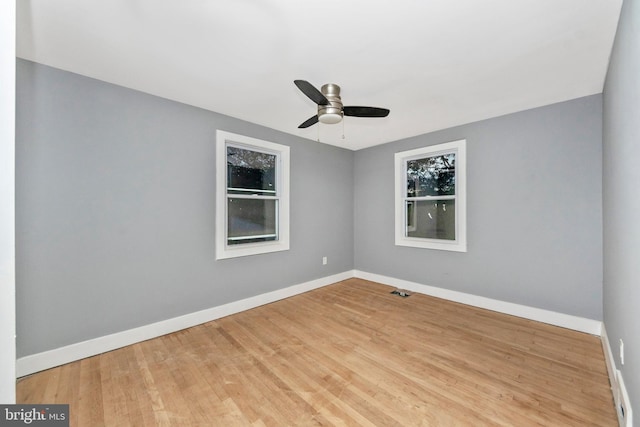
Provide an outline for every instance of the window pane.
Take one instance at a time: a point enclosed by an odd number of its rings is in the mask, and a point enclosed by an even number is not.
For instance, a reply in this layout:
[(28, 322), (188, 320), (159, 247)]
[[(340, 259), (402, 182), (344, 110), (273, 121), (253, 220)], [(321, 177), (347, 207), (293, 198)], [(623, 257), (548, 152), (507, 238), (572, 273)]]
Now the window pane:
[(273, 154), (269, 154), (230, 146), (227, 146), (227, 185), (229, 194), (275, 194), (276, 190), (276, 172), (275, 174), (277, 156)]
[(455, 195), (455, 152), (443, 155), (411, 160), (407, 160), (407, 197), (437, 196), (440, 195)]
[(277, 214), (277, 200), (251, 199), (228, 198), (228, 244), (236, 244), (256, 242), (273, 240), (277, 240), (276, 228)]
[(434, 239), (455, 240), (455, 200), (440, 200), (432, 201), (407, 201), (405, 205), (406, 219), (406, 236), (409, 237)]

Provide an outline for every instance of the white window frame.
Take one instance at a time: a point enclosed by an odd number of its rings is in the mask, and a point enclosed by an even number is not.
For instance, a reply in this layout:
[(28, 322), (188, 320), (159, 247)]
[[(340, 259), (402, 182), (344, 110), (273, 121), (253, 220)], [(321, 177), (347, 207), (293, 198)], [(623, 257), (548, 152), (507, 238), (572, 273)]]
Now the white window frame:
[[(290, 150), (287, 146), (225, 131), (217, 130), (216, 135), (216, 225), (215, 229), (216, 253), (217, 260), (260, 254), (289, 250), (289, 220)], [(227, 245), (228, 224), (227, 183), (227, 145), (276, 155), (277, 159), (276, 170), (276, 185), (278, 201), (276, 227), (278, 235), (278, 240), (234, 245)]]
[[(395, 167), (395, 245), (431, 249), (463, 252), (467, 252), (466, 227), (466, 140), (459, 140), (396, 153), (394, 159)], [(407, 161), (419, 158), (432, 157), (456, 152), (456, 189), (455, 202), (456, 206), (455, 223), (455, 240), (408, 237), (405, 227), (407, 223), (406, 213), (407, 173)]]

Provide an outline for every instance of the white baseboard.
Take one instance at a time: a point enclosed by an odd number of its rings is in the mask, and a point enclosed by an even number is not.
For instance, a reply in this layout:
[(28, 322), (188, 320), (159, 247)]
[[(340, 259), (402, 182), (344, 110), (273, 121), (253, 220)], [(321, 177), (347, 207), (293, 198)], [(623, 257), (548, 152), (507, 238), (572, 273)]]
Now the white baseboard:
[(113, 350), (211, 321), (273, 302), (354, 277), (354, 271), (351, 270), (256, 296), (151, 324), (77, 343), (51, 350), (19, 358), (16, 363), (16, 375), (20, 377)]
[(603, 350), (607, 371), (611, 386), (612, 390), (617, 390), (616, 367), (613, 354), (608, 337), (604, 323), (602, 327), (601, 339)]
[(473, 306), (520, 317), (570, 329), (595, 335), (600, 337), (602, 322), (594, 320), (565, 314), (528, 306), (483, 297), (403, 280), (381, 275), (355, 270), (355, 277), (393, 286), (397, 288), (412, 291)]
[(128, 330), (19, 358), (16, 363), (16, 375), (20, 377), (106, 352), (214, 320), (286, 298), (344, 280), (355, 277), (364, 279), (469, 305), (567, 328), (600, 336), (602, 331), (602, 323), (598, 321), (478, 296), (412, 282), (357, 270), (351, 270), (345, 272), (307, 282), (253, 297)]

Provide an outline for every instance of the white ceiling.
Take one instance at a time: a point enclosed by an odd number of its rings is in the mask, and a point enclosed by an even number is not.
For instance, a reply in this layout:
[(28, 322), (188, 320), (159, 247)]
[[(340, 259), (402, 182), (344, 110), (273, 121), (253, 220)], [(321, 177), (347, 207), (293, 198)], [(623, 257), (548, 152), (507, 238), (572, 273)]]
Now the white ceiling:
[[(348, 0), (71, 0), (19, 0), (18, 5), (17, 52), (20, 57), (245, 120), (302, 137), (320, 141), (354, 150), (470, 122), (601, 92), (623, 0), (415, 0), (398, 1)], [(304, 130), (296, 127), (316, 112), (316, 106), (294, 86), (293, 79), (306, 79), (317, 87), (329, 82), (341, 85), (343, 104), (390, 108), (389, 117), (370, 119), (346, 117), (343, 125), (316, 125)]]

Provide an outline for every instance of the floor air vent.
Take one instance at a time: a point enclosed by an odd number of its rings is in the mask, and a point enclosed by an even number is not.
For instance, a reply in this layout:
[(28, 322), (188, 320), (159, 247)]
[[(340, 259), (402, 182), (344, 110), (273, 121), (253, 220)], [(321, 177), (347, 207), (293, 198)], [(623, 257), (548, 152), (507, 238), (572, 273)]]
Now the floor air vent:
[(392, 294), (397, 295), (404, 298), (408, 297), (411, 295), (407, 292), (402, 290), (395, 290), (390, 293)]

